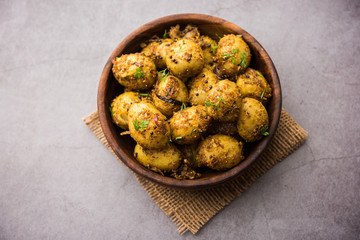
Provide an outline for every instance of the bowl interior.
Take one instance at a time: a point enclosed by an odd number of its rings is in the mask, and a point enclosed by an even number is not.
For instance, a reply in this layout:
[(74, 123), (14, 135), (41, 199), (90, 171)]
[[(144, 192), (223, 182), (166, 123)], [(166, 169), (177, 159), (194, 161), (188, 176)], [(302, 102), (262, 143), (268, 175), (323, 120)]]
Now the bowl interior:
[[(150, 180), (160, 184), (173, 187), (194, 189), (207, 187), (224, 182), (242, 173), (244, 169), (251, 165), (266, 147), (270, 141), (277, 127), (281, 111), (281, 91), (279, 79), (274, 66), (269, 56), (259, 43), (249, 34), (239, 27), (222, 19), (206, 15), (194, 14), (181, 14), (164, 17), (153, 21), (137, 29), (122, 41), (113, 52), (104, 68), (101, 78), (98, 91), (98, 108), (100, 121), (104, 134), (110, 145), (120, 159), (132, 170), (136, 173)], [(123, 87), (117, 82), (112, 73), (112, 59), (123, 54), (137, 52), (141, 51), (140, 44), (155, 35), (162, 36), (165, 30), (178, 23), (183, 28), (190, 23), (197, 26), (201, 34), (209, 36), (214, 39), (225, 34), (241, 34), (251, 49), (252, 57), (250, 67), (261, 71), (270, 84), (273, 90), (273, 96), (267, 106), (270, 124), (269, 129), (269, 136), (265, 137), (261, 140), (255, 143), (245, 145), (245, 160), (238, 165), (228, 171), (222, 172), (215, 171), (208, 169), (201, 172), (202, 177), (194, 180), (178, 180), (152, 172), (139, 164), (133, 156), (133, 152), (136, 142), (129, 136), (120, 136), (121, 129), (116, 126), (112, 121), (109, 109), (112, 100), (124, 91)]]

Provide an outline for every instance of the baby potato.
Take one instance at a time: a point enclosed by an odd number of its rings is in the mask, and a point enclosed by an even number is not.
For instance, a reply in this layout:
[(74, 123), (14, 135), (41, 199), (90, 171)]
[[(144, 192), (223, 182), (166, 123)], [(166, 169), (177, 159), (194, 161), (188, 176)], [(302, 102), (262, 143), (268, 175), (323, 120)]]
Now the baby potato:
[(131, 92), (126, 92), (121, 94), (113, 100), (110, 106), (110, 110), (113, 121), (116, 125), (125, 130), (128, 130), (128, 112), (130, 107), (133, 103), (137, 103), (141, 101), (141, 98), (137, 92), (133, 92), (129, 91)]
[(195, 42), (199, 39), (200, 35), (200, 34), (197, 27), (191, 25), (187, 25), (184, 30), (180, 31), (180, 26), (178, 25), (174, 26), (172, 26), (169, 31), (169, 37), (175, 41), (176, 41), (181, 38), (189, 39), (195, 41)]
[(204, 56), (204, 60), (205, 64), (209, 64), (213, 63), (216, 56), (217, 48), (218, 48), (217, 44), (214, 40), (207, 36), (203, 35), (202, 34), (197, 42), (201, 47), (203, 51)]
[(255, 99), (246, 97), (243, 100), (242, 108), (241, 108), (237, 123), (237, 127), (239, 135), (247, 142), (253, 142), (261, 139), (263, 135), (267, 135), (267, 131), (269, 124), (269, 118), (266, 109), (261, 102)]
[(198, 105), (199, 106), (194, 106), (186, 108), (181, 111), (176, 112), (170, 120), (170, 126), (172, 134), (172, 141), (181, 144), (189, 144), (194, 142), (200, 138), (203, 132), (206, 132), (211, 123), (211, 117), (207, 116), (206, 110), (204, 106)]
[(167, 67), (171, 72), (174, 75), (178, 77), (184, 81), (188, 78), (196, 75), (203, 69), (204, 63), (204, 59), (202, 50), (200, 46), (193, 41), (188, 39), (180, 39), (169, 47), (168, 53), (166, 57), (166, 63)]
[(229, 34), (220, 39), (218, 45), (217, 54), (220, 72), (224, 75), (228, 77), (234, 77), (238, 72), (242, 72), (249, 66), (251, 58), (251, 54), (249, 46), (245, 42), (240, 35)]
[(209, 115), (215, 119), (221, 121), (236, 121), (241, 107), (241, 96), (240, 91), (238, 87), (235, 83), (228, 80), (222, 80), (215, 84), (212, 89), (208, 93), (205, 103), (206, 108)]
[(249, 97), (254, 98), (263, 103), (265, 103), (271, 98), (272, 94), (272, 90), (270, 85), (266, 80), (264, 76), (258, 71), (251, 68), (247, 68), (246, 72), (243, 74), (239, 75), (239, 76), (236, 83), (238, 86), (243, 97)]
[(181, 109), (182, 104), (185, 104), (188, 100), (188, 92), (187, 88), (184, 83), (178, 78), (172, 75), (168, 75), (158, 80), (152, 95), (154, 104), (157, 109), (167, 117), (172, 117), (173, 113)]
[(131, 54), (125, 54), (120, 57), (116, 57), (113, 61), (113, 66), (112, 70), (115, 78), (121, 85), (131, 90), (142, 90), (151, 88), (154, 84), (156, 82), (157, 74), (156, 68), (154, 62), (148, 57), (140, 53), (133, 53)]
[(160, 149), (149, 149), (143, 148), (140, 144), (136, 144), (134, 151), (134, 156), (143, 166), (155, 168), (164, 171), (169, 171), (177, 169), (180, 166), (182, 158), (181, 157), (181, 152), (177, 149), (175, 145), (171, 144), (170, 145)]
[(235, 166), (241, 162), (244, 158), (243, 153), (243, 143), (238, 141), (234, 138), (228, 135), (216, 134), (208, 137), (199, 143), (198, 152), (196, 159), (201, 164), (212, 169), (220, 171), (229, 169)]
[(155, 107), (151, 102), (147, 101), (143, 101), (141, 102), (132, 104), (128, 112), (129, 125), (130, 136), (139, 144), (145, 148), (152, 149), (156, 149), (160, 148), (165, 147), (168, 142), (170, 138), (170, 127), (167, 121), (165, 116), (158, 110)]
[(157, 69), (162, 69), (166, 68), (166, 63), (165, 61), (167, 52), (170, 46), (173, 42), (173, 40), (171, 39), (160, 39), (150, 43), (144, 48), (142, 49), (142, 53), (146, 56), (151, 58), (154, 62), (156, 66)]
[(205, 99), (207, 95), (210, 90), (219, 80), (217, 76), (213, 73), (209, 67), (204, 67), (202, 71), (195, 77), (191, 79), (190, 83), (188, 84), (189, 88), (189, 100), (192, 105), (204, 105), (205, 103)]

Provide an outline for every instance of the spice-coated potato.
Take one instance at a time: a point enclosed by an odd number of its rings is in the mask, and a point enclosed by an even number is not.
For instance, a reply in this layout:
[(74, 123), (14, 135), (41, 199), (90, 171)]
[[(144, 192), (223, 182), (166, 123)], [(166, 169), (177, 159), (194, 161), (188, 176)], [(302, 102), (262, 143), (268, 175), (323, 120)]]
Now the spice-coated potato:
[(218, 42), (217, 56), (219, 60), (219, 69), (222, 74), (228, 77), (233, 77), (238, 73), (243, 71), (249, 66), (251, 58), (251, 54), (249, 46), (246, 43), (242, 38), (241, 34), (236, 36), (233, 34), (229, 34), (220, 39), (219, 44)]
[(199, 39), (200, 35), (200, 34), (197, 27), (191, 25), (187, 25), (184, 30), (180, 31), (180, 26), (178, 25), (171, 27), (169, 33), (170, 38), (176, 41), (179, 39), (183, 38), (192, 40), (196, 42)]
[(160, 77), (156, 85), (152, 95), (154, 104), (158, 110), (168, 117), (172, 116), (174, 112), (179, 111), (183, 103), (185, 105), (188, 100), (188, 90), (183, 81), (176, 77), (171, 75), (167, 75), (169, 76)]
[(157, 74), (156, 68), (154, 62), (148, 57), (140, 53), (134, 53), (130, 54), (126, 54), (116, 58), (113, 61), (113, 67), (112, 69), (114, 76), (121, 85), (132, 90), (142, 90), (151, 88), (154, 84), (156, 82)]
[(150, 149), (155, 149), (165, 147), (168, 142), (170, 138), (170, 127), (167, 121), (165, 116), (158, 110), (155, 107), (151, 102), (143, 101), (144, 102), (136, 103), (132, 104), (130, 108), (128, 113), (129, 125), (130, 136), (139, 144), (144, 147)]
[(266, 103), (268, 99), (272, 97), (272, 91), (271, 87), (262, 74), (258, 71), (251, 68), (247, 68), (246, 72), (243, 74), (239, 75), (239, 76), (236, 83), (238, 86), (243, 97), (249, 97), (254, 98), (264, 103)]
[(207, 114), (204, 106), (200, 105), (197, 106), (193, 106), (174, 113), (174, 116), (170, 120), (170, 126), (172, 134), (172, 141), (181, 144), (189, 144), (194, 142), (200, 138), (203, 132), (206, 132), (211, 123), (211, 117)]
[(226, 170), (233, 167), (241, 162), (244, 158), (243, 153), (243, 143), (238, 141), (234, 138), (228, 135), (216, 134), (217, 135), (208, 136), (207, 138), (200, 142), (196, 159), (199, 162), (203, 165), (215, 170)]
[(189, 102), (193, 105), (204, 105), (206, 97), (211, 88), (219, 81), (218, 77), (207, 67), (205, 67), (198, 75), (191, 79), (191, 80), (188, 85), (189, 87)]
[(113, 122), (121, 128), (125, 130), (129, 129), (128, 128), (128, 111), (130, 107), (133, 103), (137, 103), (141, 101), (141, 98), (137, 92), (133, 92), (129, 91), (131, 92), (126, 92), (122, 94), (121, 94), (112, 101), (110, 108), (111, 115), (113, 119)]
[(136, 144), (134, 151), (134, 156), (140, 163), (146, 167), (155, 168), (164, 171), (169, 171), (177, 169), (180, 166), (182, 158), (181, 157), (181, 152), (177, 149), (175, 145), (171, 144), (160, 149), (149, 149), (143, 148), (140, 144)]
[(181, 39), (176, 42), (169, 47), (168, 53), (166, 57), (166, 63), (167, 67), (171, 72), (174, 75), (180, 78), (184, 81), (188, 78), (198, 74), (203, 68), (204, 64), (204, 59), (202, 50), (200, 46), (193, 41), (188, 39)]
[(208, 93), (206, 98), (205, 105), (207, 108), (207, 113), (212, 117), (217, 120), (222, 121), (234, 121), (237, 119), (241, 106), (241, 96), (240, 91), (238, 87), (235, 83), (228, 80), (224, 80), (217, 82), (213, 87)]
[(213, 63), (216, 56), (217, 48), (218, 48), (217, 44), (214, 40), (207, 36), (200, 36), (199, 40), (197, 42), (201, 47), (203, 51), (204, 56), (204, 60), (205, 64), (209, 64)]
[(142, 53), (146, 56), (150, 57), (154, 62), (157, 68), (158, 69), (162, 69), (166, 68), (166, 63), (165, 61), (167, 52), (170, 46), (173, 42), (173, 40), (171, 39), (159, 39), (150, 43), (144, 48), (142, 49)]
[(261, 102), (255, 99), (251, 98), (244, 98), (243, 101), (242, 108), (241, 108), (237, 123), (237, 127), (239, 135), (247, 142), (253, 142), (261, 139), (264, 134), (266, 133), (269, 123), (268, 113), (267, 113), (266, 109)]

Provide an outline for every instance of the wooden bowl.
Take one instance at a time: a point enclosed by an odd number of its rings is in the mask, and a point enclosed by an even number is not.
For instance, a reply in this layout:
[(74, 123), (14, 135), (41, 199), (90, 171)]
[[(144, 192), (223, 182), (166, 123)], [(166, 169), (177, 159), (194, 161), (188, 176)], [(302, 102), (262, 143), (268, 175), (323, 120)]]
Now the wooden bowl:
[[(150, 22), (138, 28), (124, 39), (115, 49), (112, 53), (107, 62), (102, 73), (98, 89), (98, 99), (97, 97), (98, 110), (101, 126), (105, 136), (111, 147), (124, 164), (137, 174), (156, 183), (171, 187), (190, 189), (196, 189), (209, 187), (222, 183), (242, 174), (251, 164), (253, 164), (265, 149), (271, 140), (277, 128), (280, 116), (282, 103), (280, 82), (277, 72), (270, 57), (257, 40), (244, 30), (234, 24), (219, 18), (207, 15), (197, 14), (178, 14), (160, 18)], [(154, 35), (162, 36), (165, 30), (179, 23), (182, 29), (188, 24), (192, 24), (197, 26), (201, 34), (210, 36), (211, 38), (216, 39), (216, 34), (220, 35), (233, 33), (234, 34), (241, 34), (251, 49), (252, 54), (251, 67), (261, 71), (270, 84), (273, 90), (273, 96), (267, 106), (270, 124), (269, 127), (269, 135), (256, 143), (245, 145), (245, 159), (241, 163), (233, 168), (223, 172), (214, 171), (209, 169), (202, 173), (202, 177), (194, 180), (178, 180), (170, 177), (164, 176), (147, 169), (137, 162), (133, 156), (133, 152), (135, 145), (135, 141), (129, 136), (120, 136), (121, 129), (116, 126), (112, 121), (109, 109), (112, 100), (121, 93), (123, 92), (123, 87), (117, 82), (112, 73), (112, 60), (119, 55), (141, 51), (140, 44)]]

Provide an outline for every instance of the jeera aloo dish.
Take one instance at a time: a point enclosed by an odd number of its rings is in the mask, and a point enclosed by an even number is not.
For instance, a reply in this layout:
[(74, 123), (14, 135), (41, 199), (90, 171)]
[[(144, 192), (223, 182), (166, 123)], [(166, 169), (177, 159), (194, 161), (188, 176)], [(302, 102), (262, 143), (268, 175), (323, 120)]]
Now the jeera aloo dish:
[(141, 52), (125, 54), (113, 59), (112, 71), (116, 80), (126, 89), (110, 103), (110, 112), (114, 123), (119, 127), (124, 130), (121, 135), (129, 134), (137, 143), (134, 150), (134, 156), (140, 164), (160, 174), (173, 177), (177, 179), (194, 179), (201, 176), (202, 169), (209, 168), (218, 171), (225, 171), (239, 164), (244, 158), (244, 150), (249, 144), (269, 135), (268, 131), (269, 119), (266, 104), (272, 96), (272, 89), (262, 73), (255, 69), (249, 67), (251, 60), (251, 50), (241, 35), (231, 34), (220, 36), (216, 39), (201, 34), (196, 26), (188, 25), (183, 29), (177, 25), (166, 29), (162, 36), (154, 36), (141, 44)]

